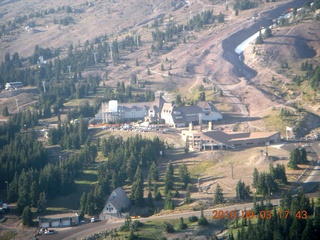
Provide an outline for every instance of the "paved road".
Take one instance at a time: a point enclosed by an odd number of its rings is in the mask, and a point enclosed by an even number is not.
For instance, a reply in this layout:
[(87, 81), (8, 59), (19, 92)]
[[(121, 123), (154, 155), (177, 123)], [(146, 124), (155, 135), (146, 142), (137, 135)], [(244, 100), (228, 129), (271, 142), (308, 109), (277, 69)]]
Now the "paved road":
[(304, 188), (308, 190), (309, 189), (314, 189), (320, 182), (320, 163), (319, 159), (320, 153), (320, 145), (319, 141), (309, 142), (310, 147), (312, 148), (314, 152), (309, 155), (313, 154), (312, 155), (312, 158), (317, 161), (316, 164), (316, 165), (313, 170), (303, 184)]
[[(51, 235), (44, 235), (39, 238), (42, 240), (46, 239), (51, 240), (70, 240), (81, 239), (87, 236), (93, 235), (94, 233), (98, 233), (110, 229), (117, 228), (124, 224), (124, 220), (119, 221), (115, 222), (104, 220), (103, 221), (94, 223), (88, 223), (84, 225), (70, 228), (60, 229), (57, 230), (57, 234)], [(147, 218), (142, 218), (138, 221), (144, 222), (152, 220), (162, 219), (177, 219), (181, 217), (186, 218), (194, 215), (200, 217), (200, 211), (194, 211), (190, 212), (183, 212), (160, 216), (154, 216)], [(213, 210), (221, 210), (226, 211), (246, 209), (252, 209), (254, 203), (246, 203), (240, 204), (235, 205), (209, 209), (204, 211), (204, 215), (208, 218), (211, 218)], [(279, 205), (280, 199), (274, 199), (270, 202), (276, 205)]]
[(222, 45), (224, 51), (223, 54), (224, 59), (230, 62), (234, 67), (233, 72), (234, 70), (235, 75), (240, 77), (244, 77), (248, 80), (250, 80), (256, 76), (257, 72), (241, 62), (237, 53), (235, 53), (235, 49), (238, 45), (251, 36), (257, 32), (258, 32), (261, 27), (267, 27), (272, 25), (272, 20), (276, 19), (280, 16), (282, 12), (290, 8), (295, 7), (299, 8), (305, 4), (307, 0), (295, 0), (288, 3), (282, 5), (276, 8), (266, 12), (260, 14), (260, 18), (255, 23), (250, 26), (246, 27), (235, 33), (223, 40)]
[[(103, 221), (94, 223), (89, 223), (82, 226), (75, 227), (71, 228), (61, 229), (58, 230), (58, 234), (45, 236), (41, 236), (40, 240), (44, 239), (55, 240), (71, 240), (80, 239), (86, 236), (89, 236), (106, 230), (120, 227), (124, 222), (124, 220), (116, 221), (118, 222), (104, 220)], [(143, 222), (157, 219), (177, 219), (181, 217), (186, 218), (193, 215), (200, 216), (200, 211), (194, 211), (190, 212), (183, 212), (160, 216), (154, 216), (147, 218), (142, 218), (139, 220)], [(309, 188), (317, 185), (320, 181), (320, 162), (318, 161), (316, 166), (309, 176), (303, 184), (305, 188)], [(239, 204), (235, 205), (209, 209), (204, 211), (205, 216), (212, 217), (212, 211), (215, 210), (232, 211), (230, 210), (250, 209), (253, 207), (253, 203), (247, 203), (243, 204)], [(320, 141), (311, 141), (307, 143), (311, 148), (311, 153), (308, 155), (312, 155), (312, 159), (319, 160), (320, 152)], [(272, 199), (271, 202), (272, 204), (279, 205), (281, 199)]]

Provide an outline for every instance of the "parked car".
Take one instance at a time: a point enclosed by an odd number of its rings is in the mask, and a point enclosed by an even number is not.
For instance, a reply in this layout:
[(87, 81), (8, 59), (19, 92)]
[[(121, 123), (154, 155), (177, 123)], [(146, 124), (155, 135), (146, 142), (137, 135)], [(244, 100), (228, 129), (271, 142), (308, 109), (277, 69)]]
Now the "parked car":
[(101, 220), (97, 218), (93, 217), (92, 219), (91, 217), (91, 223), (98, 222), (102, 221)]
[(54, 234), (54, 230), (45, 230), (45, 233), (43, 234), (48, 235)]

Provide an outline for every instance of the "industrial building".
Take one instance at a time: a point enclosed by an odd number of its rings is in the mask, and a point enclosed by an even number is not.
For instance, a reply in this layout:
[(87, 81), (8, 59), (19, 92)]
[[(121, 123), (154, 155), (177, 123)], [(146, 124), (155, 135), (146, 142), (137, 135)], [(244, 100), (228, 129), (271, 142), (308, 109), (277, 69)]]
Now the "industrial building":
[(230, 149), (242, 147), (250, 147), (263, 146), (268, 145), (274, 143), (279, 143), (281, 140), (280, 132), (225, 132), (218, 130), (212, 130), (212, 124), (210, 121), (208, 131), (202, 131), (201, 125), (198, 129), (194, 129), (192, 124), (189, 125), (189, 130), (182, 130), (182, 138), (187, 144), (189, 150), (196, 151), (201, 151), (219, 149)]
[(166, 102), (161, 95), (155, 98), (155, 102), (127, 103), (123, 103), (119, 104), (117, 100), (112, 100), (107, 103), (102, 103), (100, 111), (94, 118), (106, 123), (112, 123), (134, 121), (139, 120), (143, 120), (150, 122), (164, 123), (172, 127), (184, 127), (191, 123), (208, 122), (221, 120), (222, 116), (220, 113), (210, 101), (203, 101), (191, 106), (177, 106), (172, 102)]
[(5, 88), (5, 90), (17, 89), (22, 87), (25, 85), (21, 82), (8, 82), (10, 83), (6, 83)]
[(63, 227), (74, 226), (79, 224), (79, 215), (76, 213), (66, 213), (64, 214), (52, 215), (49, 217), (38, 217), (39, 222), (39, 226), (40, 228), (59, 227)]

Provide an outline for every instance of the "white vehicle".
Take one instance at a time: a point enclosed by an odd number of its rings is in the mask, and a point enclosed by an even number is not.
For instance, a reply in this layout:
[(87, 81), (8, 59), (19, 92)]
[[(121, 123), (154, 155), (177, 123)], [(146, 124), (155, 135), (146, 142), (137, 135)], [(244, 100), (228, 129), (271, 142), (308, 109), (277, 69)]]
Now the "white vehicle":
[(93, 223), (97, 220), (94, 218), (95, 217), (91, 218), (91, 223)]
[(49, 235), (54, 234), (54, 230), (46, 230), (44, 234), (47, 235)]

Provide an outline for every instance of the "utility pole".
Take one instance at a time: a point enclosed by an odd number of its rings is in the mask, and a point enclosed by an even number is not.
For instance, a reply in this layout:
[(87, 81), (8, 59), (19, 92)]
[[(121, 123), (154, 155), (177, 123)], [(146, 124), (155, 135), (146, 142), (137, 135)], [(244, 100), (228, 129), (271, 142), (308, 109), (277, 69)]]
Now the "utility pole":
[(46, 91), (46, 85), (45, 87), (46, 82), (44, 81), (42, 81), (44, 90), (45, 93)]
[(7, 200), (8, 202), (9, 190), (8, 185), (8, 181), (5, 181), (6, 185), (7, 195)]
[(266, 155), (268, 158), (268, 147), (270, 143), (268, 142), (266, 142), (265, 146), (266, 144)]
[(232, 179), (234, 179), (233, 168), (233, 166), (234, 162), (229, 162), (229, 163), (231, 166)]
[(113, 49), (112, 44), (112, 43), (109, 44), (110, 50), (111, 61), (113, 62), (113, 52), (112, 47)]
[(93, 53), (94, 55), (95, 64), (97, 64), (97, 58), (96, 57), (97, 53), (95, 52)]
[(69, 74), (70, 76), (69, 77), (71, 81), (71, 65), (68, 65)]

